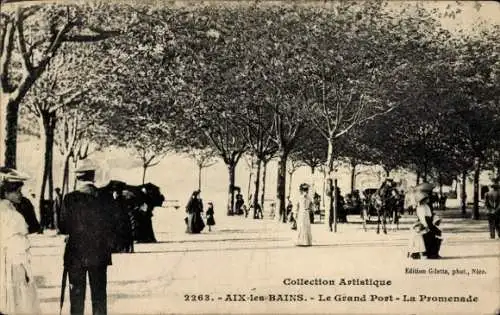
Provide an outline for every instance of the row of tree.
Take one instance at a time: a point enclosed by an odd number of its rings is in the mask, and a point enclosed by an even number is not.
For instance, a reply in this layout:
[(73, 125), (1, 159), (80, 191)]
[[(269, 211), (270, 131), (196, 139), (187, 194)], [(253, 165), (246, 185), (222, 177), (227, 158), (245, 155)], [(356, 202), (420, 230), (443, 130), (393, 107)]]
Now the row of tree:
[[(338, 2), (321, 5), (286, 5), (242, 3), (224, 6), (208, 5), (175, 8), (119, 4), (97, 5), (46, 5), (22, 7), (2, 15), (2, 98), (6, 130), (4, 156), (6, 165), (15, 166), (17, 116), (20, 106), (27, 109), (21, 121), (22, 128), (40, 133), (45, 149), (45, 165), (41, 174), (40, 199), (45, 199), (46, 183), (51, 183), (52, 150), (55, 142), (65, 155), (65, 182), (70, 159), (86, 158), (89, 140), (101, 146), (117, 145), (135, 148), (143, 162), (144, 178), (148, 167), (154, 166), (167, 151), (188, 152), (198, 157), (200, 170), (207, 162), (206, 156), (218, 155), (229, 168), (228, 215), (233, 213), (236, 164), (246, 152), (254, 157), (255, 173), (253, 205), (263, 204), (262, 176), (270, 159), (278, 158), (277, 207), (282, 215), (285, 210), (287, 165), (292, 161), (304, 162), (314, 170), (323, 165), (326, 169), (326, 181), (334, 176), (336, 160), (345, 159), (354, 167), (361, 164), (382, 164), (387, 172), (402, 167), (414, 170), (420, 179), (442, 181), (474, 170), (476, 187), (481, 169), (499, 167), (500, 111), (498, 101), (499, 25), (474, 35), (451, 33), (440, 25), (437, 13), (413, 4), (402, 6), (394, 13), (381, 1), (360, 3)], [(38, 117), (41, 127), (33, 126), (33, 117)], [(474, 193), (475, 211), (478, 198)]]

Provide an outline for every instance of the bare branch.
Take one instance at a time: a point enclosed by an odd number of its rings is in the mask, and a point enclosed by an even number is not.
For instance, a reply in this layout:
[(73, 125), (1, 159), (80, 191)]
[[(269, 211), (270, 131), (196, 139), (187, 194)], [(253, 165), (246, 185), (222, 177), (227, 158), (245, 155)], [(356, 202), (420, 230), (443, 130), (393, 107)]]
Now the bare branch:
[(14, 34), (15, 30), (12, 21), (7, 23), (4, 37), (3, 41), (2, 54), (0, 57), (0, 83), (3, 90), (11, 93), (15, 89), (11, 85), (9, 81), (9, 64), (11, 60), (13, 46)]
[(311, 115), (311, 119), (315, 126), (315, 128), (323, 137), (328, 138), (328, 133), (329, 129), (326, 129), (322, 126), (325, 124), (323, 124), (313, 115)]
[(27, 54), (30, 59), (33, 55), (34, 50), (44, 43), (45, 41), (45, 39), (41, 39), (37, 41), (36, 41), (29, 46)]
[(388, 109), (384, 111), (373, 114), (365, 118), (358, 121), (353, 121), (350, 125), (340, 132), (335, 135), (335, 138), (337, 138), (348, 132), (350, 129), (356, 125), (360, 124), (369, 120), (372, 120), (377, 117), (385, 115), (389, 113), (397, 107), (393, 106)]
[(23, 25), (24, 23), (24, 17), (20, 8), (18, 8), (17, 15), (16, 25), (17, 33), (17, 37), (19, 49), (21, 53), (22, 59), (22, 63), (25, 70), (28, 74), (32, 73), (33, 70), (33, 66), (30, 60), (30, 56), (28, 55), (25, 38)]
[(28, 7), (24, 7), (21, 13), (23, 19), (26, 19), (31, 16), (35, 14), (40, 8), (40, 6), (38, 5), (32, 5)]

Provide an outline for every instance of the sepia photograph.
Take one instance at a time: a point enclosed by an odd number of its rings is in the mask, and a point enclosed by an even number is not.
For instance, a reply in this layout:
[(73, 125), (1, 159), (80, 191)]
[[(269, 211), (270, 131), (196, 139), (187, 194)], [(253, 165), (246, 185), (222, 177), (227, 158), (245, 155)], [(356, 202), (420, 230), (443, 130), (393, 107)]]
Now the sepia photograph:
[(500, 315), (500, 1), (340, 1), (90, 0), (18, 1), (0, 0), (0, 315), (213, 314), (473, 314)]

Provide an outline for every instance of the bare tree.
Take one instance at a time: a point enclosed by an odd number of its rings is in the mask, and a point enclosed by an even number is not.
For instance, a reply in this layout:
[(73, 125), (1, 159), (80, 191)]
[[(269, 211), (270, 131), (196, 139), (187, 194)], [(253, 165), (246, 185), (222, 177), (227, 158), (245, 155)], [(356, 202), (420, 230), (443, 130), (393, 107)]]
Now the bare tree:
[(208, 168), (216, 164), (217, 162), (216, 158), (217, 154), (212, 150), (208, 149), (203, 149), (205, 150), (192, 150), (190, 154), (190, 155), (195, 161), (198, 168), (198, 189), (201, 190), (202, 186), (202, 171), (204, 168)]
[[(55, 130), (58, 119), (57, 114), (61, 108), (73, 105), (80, 101), (83, 96), (90, 90), (85, 86), (80, 86), (76, 87), (73, 83), (68, 84), (68, 78), (64, 78), (62, 66), (65, 62), (64, 58), (53, 59), (53, 65), (49, 66), (43, 75), (43, 78), (34, 85), (26, 97), (26, 108), (37, 117), (40, 130), (41, 147), (43, 148), (43, 161), (38, 182), (39, 188), (39, 202), (41, 210), (44, 199), (45, 200), (53, 201), (53, 195), (54, 183), (53, 176), (53, 151), (55, 136)], [(48, 198), (45, 197), (48, 191)]]
[[(50, 62), (55, 58), (64, 42), (93, 42), (103, 40), (118, 35), (118, 31), (103, 30), (100, 26), (87, 24), (81, 10), (72, 6), (18, 6), (14, 9), (4, 4), (1, 12), (0, 73), (0, 84), (1, 100), (0, 113), (1, 125), (4, 129), (0, 141), (0, 149), (2, 156), (1, 164), (11, 167), (16, 167), (17, 131), (19, 108), (21, 103), (28, 92), (46, 70)], [(43, 34), (36, 33), (37, 29), (43, 29)], [(40, 25), (42, 21), (48, 21), (48, 25)]]
[(289, 174), (288, 192), (287, 197), (291, 197), (293, 176), (296, 171), (301, 167), (305, 165), (304, 162), (299, 159), (296, 159), (292, 156), (288, 161), (287, 170), (288, 176)]

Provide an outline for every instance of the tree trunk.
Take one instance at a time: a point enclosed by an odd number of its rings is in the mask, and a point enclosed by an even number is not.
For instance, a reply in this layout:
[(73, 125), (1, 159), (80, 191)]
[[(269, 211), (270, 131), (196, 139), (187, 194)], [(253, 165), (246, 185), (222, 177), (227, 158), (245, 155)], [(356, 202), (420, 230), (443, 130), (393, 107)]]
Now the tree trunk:
[(286, 190), (285, 192), (286, 186), (286, 164), (288, 156), (288, 152), (282, 150), (279, 154), (278, 166), (277, 179), (277, 192), (276, 209), (279, 214), (279, 216), (283, 223), (286, 223), (286, 217), (285, 213), (286, 209), (285, 198)]
[(9, 99), (9, 95), (2, 93), (1, 98), (2, 98), (0, 110), (1, 120), (0, 128), (2, 128), (1, 133), (0, 146), (1, 150), (0, 154), (2, 158), (0, 165), (12, 168), (16, 168), (17, 139), (18, 113), (20, 101), (17, 101)]
[(46, 163), (43, 163), (41, 167), (41, 174), (39, 180), (39, 185), (38, 206), (40, 219), (40, 223), (42, 227), (43, 228), (47, 228), (47, 224), (46, 220), (48, 216), (46, 213), (44, 205), (46, 187), (47, 179), (47, 170), (44, 164)]
[[(77, 183), (77, 179), (75, 175), (73, 178), (73, 190), (76, 190)], [(78, 158), (75, 158), (74, 161), (74, 170), (76, 170), (78, 166), (78, 160), (79, 162)]]
[(313, 197), (316, 192), (315, 177), (315, 167), (313, 166), (311, 166), (311, 178), (312, 190), (311, 190)]
[(356, 163), (351, 163), (351, 193), (352, 195), (355, 189), (355, 180), (356, 174), (355, 176), (356, 167)]
[[(250, 168), (249, 172), (249, 176), (247, 188), (247, 199), (250, 196), (252, 180), (253, 176), (254, 166), (254, 161), (253, 156), (252, 154)], [(259, 176), (257, 173), (257, 177)]]
[[(332, 186), (333, 180), (333, 171), (334, 173), (333, 160), (334, 138), (330, 138), (328, 142), (328, 146), (327, 167), (327, 172), (325, 178), (325, 184), (328, 190)], [(330, 230), (329, 224), (331, 215), (333, 212), (333, 204), (332, 200), (333, 196), (332, 192), (325, 193), (325, 221), (329, 230)]]
[(229, 175), (229, 183), (228, 196), (227, 215), (230, 216), (234, 214), (234, 198), (235, 172), (235, 168), (236, 166), (234, 162), (233, 163), (227, 164)]
[(419, 185), (420, 183), (421, 176), (420, 175), (420, 171), (417, 171), (416, 174), (416, 185)]
[[(335, 179), (334, 182), (332, 191), (334, 192), (331, 194), (335, 196), (333, 202), (333, 232), (337, 233), (337, 223), (338, 213), (338, 209), (340, 194), (336, 192), (338, 191), (337, 179)], [(330, 229), (331, 231), (331, 227), (330, 225)]]
[(69, 161), (70, 157), (68, 153), (64, 156), (63, 163), (63, 168), (61, 184), (61, 194), (64, 196), (67, 192), (68, 194), (69, 186)]
[(322, 204), (322, 209), (325, 209), (325, 204), (326, 200), (325, 202), (326, 186), (326, 174), (327, 173), (323, 172), (323, 179), (322, 183), (323, 181), (322, 190), (322, 200), (321, 198)]
[[(42, 215), (44, 212), (44, 204), (46, 193), (48, 187), (48, 199), (50, 203), (53, 199), (53, 179), (52, 173), (53, 155), (54, 133), (56, 118), (55, 113), (42, 113), (39, 119), (39, 121), (41, 132), (41, 139), (43, 150), (43, 155), (44, 159), (42, 163), (39, 185), (39, 200), (40, 218), (48, 218), (49, 214)], [(43, 219), (44, 227), (47, 227), (48, 223)]]
[(479, 158), (475, 158), (474, 168), (474, 172), (473, 201), (473, 217), (475, 220), (479, 220), (480, 216), (479, 211), (479, 181), (481, 169), (481, 162)]
[(423, 182), (427, 182), (428, 172), (428, 168), (427, 163), (424, 163), (423, 178), (422, 177), (423, 181)]
[(202, 174), (202, 166), (200, 165), (198, 165), (198, 190), (202, 191), (201, 190)]
[(441, 172), (439, 172), (438, 177), (439, 193), (441, 197), (443, 194), (443, 180)]
[(51, 157), (51, 162), (49, 166), (48, 175), (48, 187), (49, 199), (51, 202), (55, 199), (53, 199), (54, 195), (54, 188), (53, 169), (53, 157)]
[[(252, 202), (254, 210), (255, 209), (257, 209), (258, 200), (259, 200), (260, 177), (262, 161), (261, 159), (257, 159), (257, 164), (255, 180), (254, 185), (255, 183), (254, 189), (254, 193)], [(254, 219), (257, 219), (257, 213), (258, 212), (254, 211)]]
[(146, 183), (145, 182), (146, 173), (148, 165), (147, 164), (143, 164), (142, 167), (143, 170), (142, 175), (142, 184)]
[(290, 175), (289, 177), (288, 190), (288, 194), (287, 192), (286, 196), (289, 197), (291, 196), (292, 189), (292, 185), (293, 175), (294, 172), (290, 172), (289, 175)]
[(466, 187), (467, 175), (467, 171), (463, 171), (462, 174), (461, 196), (461, 203), (462, 215), (465, 216), (466, 214), (467, 202)]
[(53, 203), (54, 190), (53, 167), (54, 136), (57, 118), (55, 112), (50, 114), (50, 122), (48, 132), (48, 147), (49, 159), (47, 167), (48, 167), (48, 183), (49, 201)]
[(266, 184), (267, 168), (268, 160), (263, 160), (263, 162), (262, 169), (263, 167), (262, 174), (262, 188), (261, 199), (261, 203), (260, 205), (263, 212), (264, 210), (265, 194), (266, 188)]

